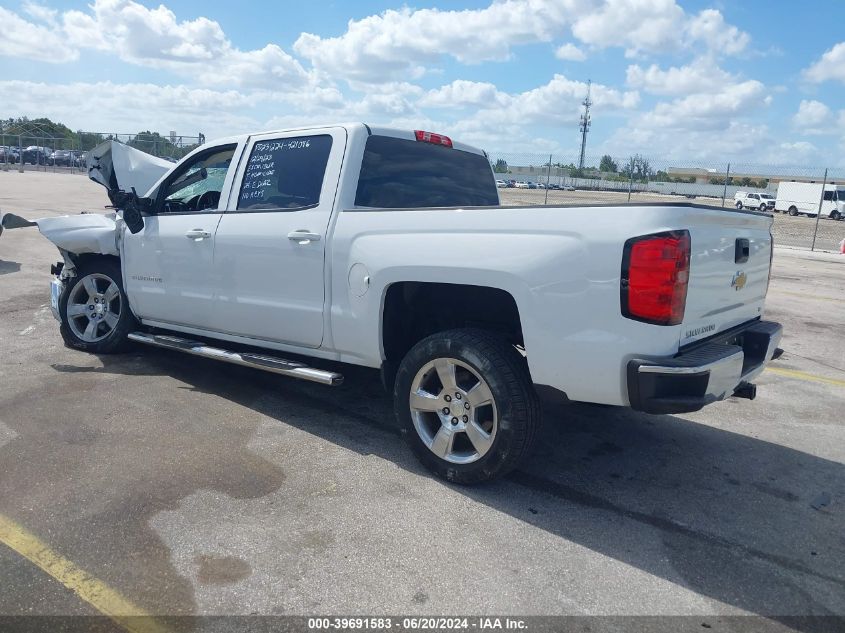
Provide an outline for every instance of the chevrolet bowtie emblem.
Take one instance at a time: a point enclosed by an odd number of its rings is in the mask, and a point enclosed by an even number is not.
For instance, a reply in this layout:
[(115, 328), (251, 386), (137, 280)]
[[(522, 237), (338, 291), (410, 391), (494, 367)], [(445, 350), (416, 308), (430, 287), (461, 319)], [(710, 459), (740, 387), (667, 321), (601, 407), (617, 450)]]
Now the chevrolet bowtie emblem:
[(738, 271), (733, 277), (731, 285), (736, 291), (742, 290), (747, 281), (747, 276), (743, 271)]

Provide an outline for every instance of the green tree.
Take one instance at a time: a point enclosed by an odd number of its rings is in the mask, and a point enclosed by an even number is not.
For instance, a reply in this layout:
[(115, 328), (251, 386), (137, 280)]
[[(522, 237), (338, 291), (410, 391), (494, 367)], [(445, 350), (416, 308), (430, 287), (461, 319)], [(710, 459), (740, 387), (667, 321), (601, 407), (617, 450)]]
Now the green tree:
[(630, 179), (645, 182), (653, 175), (649, 160), (639, 154), (635, 154), (628, 159), (625, 164), (621, 173)]
[(493, 169), (495, 173), (508, 173), (508, 164), (504, 159), (500, 158), (496, 160)]
[(616, 173), (618, 170), (618, 164), (614, 161), (610, 155), (604, 155), (601, 159), (599, 167), (599, 171), (605, 172)]
[(128, 143), (128, 145), (144, 152), (158, 156), (173, 156), (175, 147), (168, 138), (162, 136), (156, 132), (152, 132), (148, 131), (138, 132)]

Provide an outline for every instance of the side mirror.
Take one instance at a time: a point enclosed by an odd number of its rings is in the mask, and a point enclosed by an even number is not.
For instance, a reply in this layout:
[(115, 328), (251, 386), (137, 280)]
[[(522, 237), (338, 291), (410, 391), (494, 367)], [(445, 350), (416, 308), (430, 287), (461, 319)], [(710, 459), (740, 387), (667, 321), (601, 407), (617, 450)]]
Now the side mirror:
[(127, 227), (132, 234), (136, 234), (144, 228), (144, 220), (140, 211), (141, 210), (134, 206), (127, 206), (123, 211), (122, 217)]
[(142, 211), (150, 207), (151, 200), (144, 198), (139, 198), (134, 188), (130, 193), (121, 191), (115, 192), (110, 192), (110, 197), (115, 207), (122, 210), (122, 217), (125, 224), (132, 234), (136, 234), (144, 228), (144, 222)]

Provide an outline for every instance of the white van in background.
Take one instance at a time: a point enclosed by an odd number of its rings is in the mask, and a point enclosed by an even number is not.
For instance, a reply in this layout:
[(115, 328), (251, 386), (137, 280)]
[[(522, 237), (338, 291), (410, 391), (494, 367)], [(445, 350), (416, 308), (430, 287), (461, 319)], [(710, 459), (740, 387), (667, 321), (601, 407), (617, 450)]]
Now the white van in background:
[[(782, 181), (778, 185), (775, 207), (776, 211), (788, 213), (793, 216), (804, 214), (811, 218), (818, 215), (820, 198), (822, 203), (820, 216), (838, 220), (845, 218), (845, 185), (815, 183), (793, 182)], [(824, 192), (822, 200), (822, 188), (824, 188)]]

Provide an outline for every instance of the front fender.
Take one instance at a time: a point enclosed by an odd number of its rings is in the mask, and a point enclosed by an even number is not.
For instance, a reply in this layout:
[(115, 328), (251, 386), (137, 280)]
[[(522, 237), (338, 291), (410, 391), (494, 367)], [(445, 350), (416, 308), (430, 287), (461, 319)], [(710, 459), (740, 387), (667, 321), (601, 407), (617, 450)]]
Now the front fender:
[(88, 253), (118, 256), (120, 252), (117, 245), (118, 225), (116, 214), (91, 214), (69, 215), (36, 219), (31, 221), (13, 214), (4, 214), (0, 220), (0, 235), (3, 229), (10, 229), (37, 226), (42, 235), (62, 250), (74, 254), (84, 254)]

